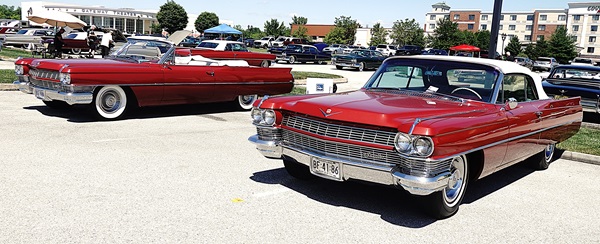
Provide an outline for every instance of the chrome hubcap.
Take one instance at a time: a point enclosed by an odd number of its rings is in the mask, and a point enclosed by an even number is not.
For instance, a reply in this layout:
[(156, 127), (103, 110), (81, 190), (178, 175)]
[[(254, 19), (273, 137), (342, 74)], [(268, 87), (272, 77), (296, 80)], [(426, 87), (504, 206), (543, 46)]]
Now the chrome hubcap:
[(452, 203), (456, 201), (461, 194), (462, 190), (464, 186), (465, 178), (465, 162), (463, 157), (458, 157), (452, 160), (451, 173), (447, 187), (443, 191), (444, 201), (450, 205), (454, 205)]
[(254, 102), (255, 99), (253, 98), (256, 96), (252, 95), (245, 95), (241, 96), (241, 101), (244, 105), (248, 105)]
[(551, 144), (547, 145), (547, 146), (545, 150), (545, 161), (547, 162), (551, 161), (552, 157), (553, 157), (554, 149), (555, 148), (554, 144)]
[(101, 106), (100, 106), (102, 110), (109, 113), (112, 112), (116, 111), (120, 107), (121, 101), (119, 94), (114, 91), (108, 91), (103, 94), (102, 93), (101, 102)]

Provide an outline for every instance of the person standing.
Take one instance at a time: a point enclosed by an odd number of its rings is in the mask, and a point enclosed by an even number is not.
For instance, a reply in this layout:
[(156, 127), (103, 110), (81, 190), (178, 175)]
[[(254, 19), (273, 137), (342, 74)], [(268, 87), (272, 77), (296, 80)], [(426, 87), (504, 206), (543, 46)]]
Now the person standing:
[(515, 57), (511, 55), (511, 54), (510, 52), (506, 52), (507, 58), (506, 56), (506, 61), (514, 62), (515, 61)]
[(90, 49), (89, 52), (89, 56), (93, 59), (98, 46), (98, 38), (95, 33), (95, 29), (96, 29), (95, 25), (92, 25), (88, 31), (87, 38), (88, 45)]
[(113, 41), (112, 38), (112, 31), (109, 31), (102, 36), (101, 45), (100, 43), (101, 48), (101, 52), (102, 58), (104, 58), (109, 54), (110, 48), (111, 45)]
[(62, 58), (62, 54), (63, 52), (62, 48), (64, 44), (63, 37), (64, 36), (62, 36), (65, 31), (64, 28), (61, 28), (56, 34), (55, 32), (54, 40), (53, 40), (55, 51), (54, 58)]

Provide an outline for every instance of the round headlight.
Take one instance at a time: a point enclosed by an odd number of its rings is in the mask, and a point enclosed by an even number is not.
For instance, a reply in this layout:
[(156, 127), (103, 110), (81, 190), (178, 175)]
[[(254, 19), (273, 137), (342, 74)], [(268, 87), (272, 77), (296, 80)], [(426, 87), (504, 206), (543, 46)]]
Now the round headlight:
[(264, 113), (263, 118), (264, 116), (264, 123), (267, 125), (273, 125), (275, 123), (276, 119), (276, 115), (274, 111), (272, 110), (265, 110)]
[(257, 124), (261, 122), (263, 120), (262, 117), (262, 111), (259, 109), (255, 107), (251, 109), (251, 116), (253, 120), (253, 123)]
[(395, 140), (394, 144), (397, 151), (403, 153), (409, 153), (411, 150), (411, 138), (407, 135), (402, 133), (398, 133), (395, 138)]
[(59, 75), (59, 79), (61, 83), (68, 85), (69, 85), (71, 81), (70, 74), (71, 73), (60, 73)]
[(414, 148), (418, 155), (419, 154), (421, 156), (428, 156), (432, 153), (433, 149), (433, 143), (430, 139), (422, 137), (420, 137), (414, 141)]
[(24, 70), (22, 65), (15, 65), (15, 74), (18, 75), (22, 75), (24, 74)]

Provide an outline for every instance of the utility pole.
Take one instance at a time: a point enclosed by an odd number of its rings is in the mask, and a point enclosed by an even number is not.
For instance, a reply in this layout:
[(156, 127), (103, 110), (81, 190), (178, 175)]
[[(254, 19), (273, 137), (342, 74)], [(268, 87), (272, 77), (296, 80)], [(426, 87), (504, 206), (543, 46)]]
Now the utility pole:
[(494, 5), (492, 21), (491, 35), (490, 36), (491, 40), (490, 41), (490, 45), (488, 51), (488, 57), (491, 59), (495, 59), (496, 57), (497, 43), (499, 32), (500, 21), (500, 17), (502, 12), (502, 0), (494, 0)]

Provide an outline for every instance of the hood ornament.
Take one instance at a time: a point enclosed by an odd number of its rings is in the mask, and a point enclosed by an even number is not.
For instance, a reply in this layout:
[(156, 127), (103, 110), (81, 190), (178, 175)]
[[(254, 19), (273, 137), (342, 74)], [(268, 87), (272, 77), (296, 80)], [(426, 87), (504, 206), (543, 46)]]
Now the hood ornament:
[(331, 108), (329, 108), (324, 111), (323, 110), (319, 108), (320, 112), (322, 113), (324, 117), (328, 117), (333, 115), (341, 113), (341, 111), (339, 112), (332, 113), (332, 112)]

